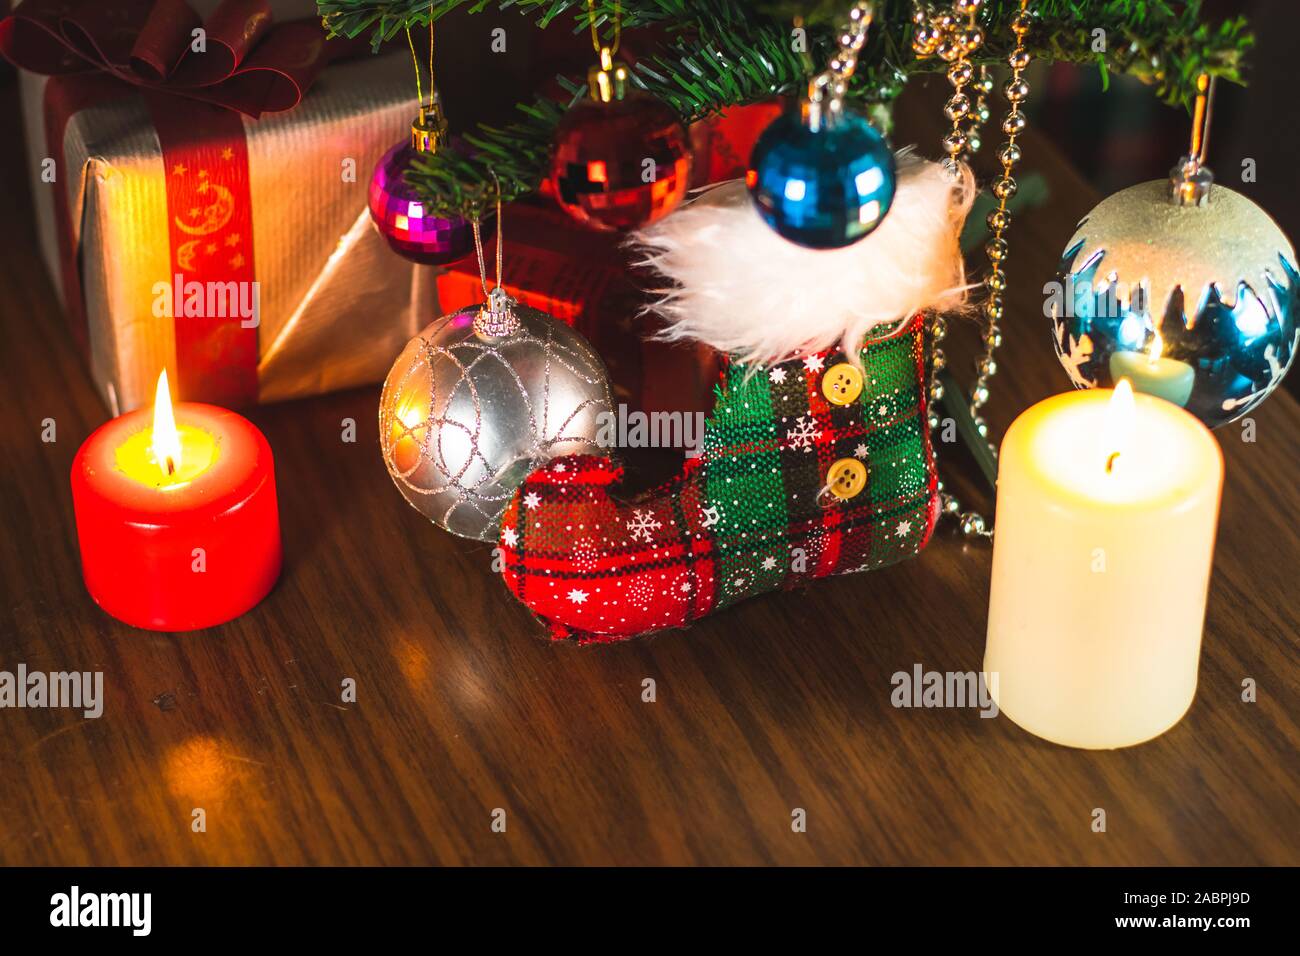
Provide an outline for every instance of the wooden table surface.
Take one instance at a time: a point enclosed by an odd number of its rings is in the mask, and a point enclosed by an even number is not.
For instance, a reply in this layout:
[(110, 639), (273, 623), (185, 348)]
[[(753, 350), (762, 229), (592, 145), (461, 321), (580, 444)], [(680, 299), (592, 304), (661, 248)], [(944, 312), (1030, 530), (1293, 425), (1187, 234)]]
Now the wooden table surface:
[[(986, 544), (965, 545), (947, 525), (916, 561), (752, 600), (689, 629), (610, 648), (555, 646), (491, 573), (489, 547), (456, 539), (420, 521), (391, 485), (377, 450), (375, 387), (251, 411), (275, 449), (286, 565), (276, 590), (248, 616), (211, 631), (179, 635), (135, 631), (104, 616), (85, 593), (80, 576), (68, 481), (71, 459), (84, 437), (105, 419), (35, 249), (30, 201), (22, 187), (0, 191), (0, 367), (5, 385), (0, 478), (0, 669), (104, 671), (105, 708), (100, 720), (67, 710), (0, 710), (0, 864), (818, 864), (1300, 864), (1297, 602), (1300, 407), (1280, 391), (1255, 414), (1258, 441), (1244, 444), (1234, 426), (1220, 432), (1228, 469), (1197, 698), (1186, 718), (1158, 740), (1119, 752), (1082, 752), (1056, 747), (970, 709), (895, 710), (889, 676), (902, 669), (978, 670), (982, 661), (991, 557)], [(1021, 408), (1068, 385), (1054, 358), (1040, 290), (1079, 217), (1099, 198), (1042, 139), (1029, 137), (1026, 167), (1047, 177), (1052, 199), (1012, 226), (1008, 331), (989, 419), (1000, 432)], [(8, 136), (0, 151), (4, 182), (26, 183), (20, 139)], [(1, 100), (4, 128), (17, 128), (12, 85)], [(339, 441), (343, 417), (359, 422), (356, 444)], [(340, 702), (343, 679), (356, 680), (357, 703)], [(1258, 702), (1241, 702), (1243, 678), (1257, 682)], [(58, 442), (41, 442), (44, 418), (56, 419)], [(191, 832), (192, 809), (205, 809), (207, 832)], [(1106, 809), (1107, 832), (1092, 832), (1093, 808)], [(807, 832), (792, 832), (793, 809), (806, 810)], [(657, 701), (642, 702), (644, 679), (656, 681)], [(492, 830), (495, 809), (505, 810), (505, 833)], [(954, 453), (945, 468), (975, 471)], [(903, 108), (899, 143), (914, 126)]]

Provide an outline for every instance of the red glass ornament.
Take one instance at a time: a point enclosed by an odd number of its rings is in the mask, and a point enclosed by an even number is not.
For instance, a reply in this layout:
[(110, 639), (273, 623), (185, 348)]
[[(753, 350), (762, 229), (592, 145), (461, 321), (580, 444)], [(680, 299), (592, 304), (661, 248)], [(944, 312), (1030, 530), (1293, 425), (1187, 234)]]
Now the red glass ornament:
[(595, 99), (583, 100), (568, 112), (558, 126), (548, 185), (560, 206), (576, 220), (593, 229), (607, 231), (626, 230), (654, 222), (673, 210), (683, 200), (689, 185), (691, 162), (687, 133), (674, 112), (667, 104), (645, 93), (630, 91), (624, 98), (605, 103)]

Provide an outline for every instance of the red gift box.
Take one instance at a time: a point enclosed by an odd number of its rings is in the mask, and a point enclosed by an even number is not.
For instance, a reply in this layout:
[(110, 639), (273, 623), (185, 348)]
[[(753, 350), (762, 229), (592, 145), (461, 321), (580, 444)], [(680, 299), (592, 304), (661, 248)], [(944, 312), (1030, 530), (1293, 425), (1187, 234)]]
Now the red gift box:
[[(504, 284), (512, 296), (571, 325), (584, 334), (607, 363), (616, 400), (640, 411), (710, 411), (721, 358), (708, 346), (665, 342), (654, 337), (661, 327), (657, 316), (644, 314), (658, 277), (634, 266), (635, 257), (618, 237), (583, 229), (543, 198), (537, 203), (515, 203), (505, 210)], [(781, 105), (774, 101), (733, 108), (692, 124), (690, 131), (693, 157), (692, 186), (700, 186), (743, 175), (752, 147), (766, 126), (780, 113)], [(485, 301), (475, 256), (449, 265), (437, 278), (438, 309), (442, 315)], [(485, 244), (485, 261), (495, 261), (494, 238)]]
[(692, 124), (689, 130), (693, 157), (691, 187), (697, 187), (743, 176), (748, 166), (748, 161), (757, 140), (766, 127), (782, 112), (783, 107), (779, 100), (765, 102), (730, 108), (716, 115), (699, 120)]
[[(620, 237), (584, 229), (556, 208), (518, 202), (504, 208), (503, 284), (513, 297), (578, 329), (599, 353), (608, 368), (615, 400), (639, 411), (706, 411), (712, 406), (712, 389), (717, 380), (718, 356), (706, 347), (658, 341), (653, 337), (659, 327), (657, 317), (643, 314), (655, 276), (637, 270)], [(438, 313), (447, 314), (485, 301), (476, 257), (470, 256), (449, 265), (436, 278)], [(484, 256), (487, 263), (495, 262), (496, 239), (485, 236)], [(494, 282), (494, 275), (488, 274), (489, 288)]]

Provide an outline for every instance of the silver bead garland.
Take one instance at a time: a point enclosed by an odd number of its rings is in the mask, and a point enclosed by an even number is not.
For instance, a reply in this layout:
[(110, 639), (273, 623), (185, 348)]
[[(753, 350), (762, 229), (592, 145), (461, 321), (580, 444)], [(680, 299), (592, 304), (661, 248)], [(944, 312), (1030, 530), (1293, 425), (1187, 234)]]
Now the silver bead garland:
[[(1001, 128), (1007, 138), (998, 155), (1003, 173), (991, 186), (998, 205), (986, 219), (992, 235), (984, 247), (990, 266), (983, 284), (988, 293), (981, 307), (983, 352), (975, 364), (976, 379), (970, 395), (969, 412), (979, 436), (987, 442), (990, 453), (996, 458), (997, 446), (988, 440), (989, 428), (979, 411), (991, 397), (991, 381), (998, 368), (994, 355), (1003, 340), (999, 323), (1004, 313), (1006, 242), (1004, 236), (1011, 219), (1007, 204), (1018, 188), (1011, 174), (1022, 153), (1016, 139), (1027, 125), (1020, 107), (1030, 92), (1023, 75), (1030, 61), (1025, 39), (1033, 26), (1027, 0), (1020, 0), (1020, 8), (1010, 24), (1017, 42), (1007, 60), (1012, 76), (1002, 90), (1010, 106)], [(964, 150), (978, 150), (978, 124), (989, 112), (983, 96), (992, 89), (992, 80), (983, 66), (974, 87), (979, 94), (971, 127), (963, 132), (958, 124), (970, 111), (960, 109), (959, 97), (965, 98), (962, 87), (971, 82), (972, 68), (965, 58), (983, 42), (975, 19), (983, 0), (954, 0), (951, 12), (938, 14), (918, 6), (913, 18), (917, 26), (912, 45), (919, 57), (936, 53), (945, 60), (945, 37), (949, 54), (956, 45), (960, 56), (949, 68), (948, 77), (956, 91), (945, 106), (945, 114), (953, 123), (953, 129), (942, 141), (950, 163), (956, 164)], [(945, 396), (939, 376), (948, 363), (940, 345), (947, 333), (946, 319), (936, 314), (930, 323), (934, 343), (931, 372), (929, 425), (933, 432), (941, 422), (933, 405)], [(961, 503), (939, 483), (942, 513), (957, 517), (964, 537), (993, 537), (992, 524), (976, 511), (963, 511)], [(953, 36), (963, 15), (967, 18), (967, 28)]]
[(822, 121), (824, 111), (834, 118), (841, 112), (848, 85), (856, 69), (858, 56), (865, 42), (873, 17), (873, 5), (865, 0), (860, 0), (849, 10), (849, 22), (842, 30), (837, 39), (837, 51), (830, 61), (826, 70), (811, 79), (808, 86), (807, 108), (810, 128), (817, 129)]
[[(950, 167), (980, 148), (980, 125), (988, 116), (986, 96), (992, 89), (991, 79), (983, 66), (977, 73), (969, 59), (983, 43), (983, 32), (976, 19), (984, 0), (954, 0), (946, 10), (918, 2), (913, 14), (913, 51), (922, 59), (933, 55), (948, 64), (947, 78), (954, 90), (943, 109), (952, 126), (943, 143)], [(976, 97), (973, 104), (967, 88), (974, 91)]]

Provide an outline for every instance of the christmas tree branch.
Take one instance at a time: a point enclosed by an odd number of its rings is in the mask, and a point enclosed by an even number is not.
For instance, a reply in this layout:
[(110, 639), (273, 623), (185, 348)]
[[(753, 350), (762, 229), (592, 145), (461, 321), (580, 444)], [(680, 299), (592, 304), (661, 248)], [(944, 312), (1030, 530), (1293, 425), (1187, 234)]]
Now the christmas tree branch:
[[(512, 10), (533, 20), (537, 27), (544, 29), (563, 15), (570, 13), (575, 33), (589, 29), (592, 15), (586, 0), (317, 0), (318, 11), (330, 35), (354, 38), (368, 33), (375, 49), (405, 29), (428, 25), (460, 7), (467, 7), (470, 13), (478, 13), (490, 7)], [(616, 13), (623, 27), (630, 30), (653, 25), (681, 28), (697, 25), (702, 18), (733, 24), (741, 23), (753, 13), (739, 0), (709, 0), (705, 4), (693, 0), (594, 0), (596, 27), (604, 34), (610, 34)]]
[[(608, 39), (617, 8), (623, 29), (657, 25), (666, 35), (656, 48), (635, 61), (633, 83), (670, 104), (686, 123), (733, 106), (801, 92), (808, 76), (827, 60), (837, 25), (847, 12), (848, 0), (592, 0), (598, 29)], [(1201, 20), (1201, 0), (1031, 0), (1036, 24), (1028, 39), (1035, 60), (1095, 65), (1104, 72), (1132, 75), (1152, 85), (1163, 102), (1187, 107), (1194, 97), (1194, 79), (1201, 73), (1242, 84), (1245, 54), (1254, 41), (1242, 18), (1213, 26)], [(539, 97), (519, 105), (520, 119), (503, 127), (480, 126), (463, 137), (474, 153), (448, 148), (418, 158), (407, 176), (437, 214), (482, 215), (495, 200), (497, 182), (506, 201), (535, 191), (544, 174), (553, 131), (565, 110), (585, 89), (576, 76), (561, 81), (572, 96), (566, 104)], [(424, 26), (459, 8), (478, 14), (489, 7), (515, 11), (542, 29), (564, 17), (576, 33), (589, 28), (588, 0), (318, 0), (318, 8), (331, 35), (354, 37), (368, 34), (375, 47), (409, 27)], [(911, 75), (946, 70), (938, 58), (917, 59), (911, 48), (913, 0), (877, 0), (874, 23), (848, 95), (861, 104), (893, 101)], [(972, 63), (1001, 67), (1015, 42), (1008, 23), (1019, 10), (1019, 0), (986, 0), (979, 16), (986, 40)]]
[[(715, 40), (674, 39), (653, 56), (638, 61), (632, 71), (632, 82), (671, 105), (687, 122), (735, 104), (755, 102), (794, 92), (806, 81), (803, 59), (786, 41), (767, 34), (737, 36), (736, 31), (706, 30)], [(405, 178), (426, 198), (434, 215), (482, 215), (495, 200), (495, 185), (498, 180), (506, 202), (535, 191), (544, 174), (555, 125), (572, 102), (586, 93), (586, 85), (560, 78), (570, 96), (565, 104), (541, 96), (519, 107), (523, 119), (502, 128), (482, 126), (463, 137), (476, 152), (472, 156), (450, 147), (415, 159)]]
[[(504, 127), (481, 126), (463, 138), (473, 151), (464, 151), (446, 145), (434, 153), (417, 154), (404, 178), (422, 195), (430, 212), (440, 217), (458, 216), (480, 220), (490, 213), (499, 193), (502, 200), (508, 202), (535, 191), (540, 182), (549, 152), (553, 131), (568, 106), (547, 98), (538, 98), (533, 103), (517, 105), (522, 118)], [(585, 85), (575, 96), (586, 92)]]

